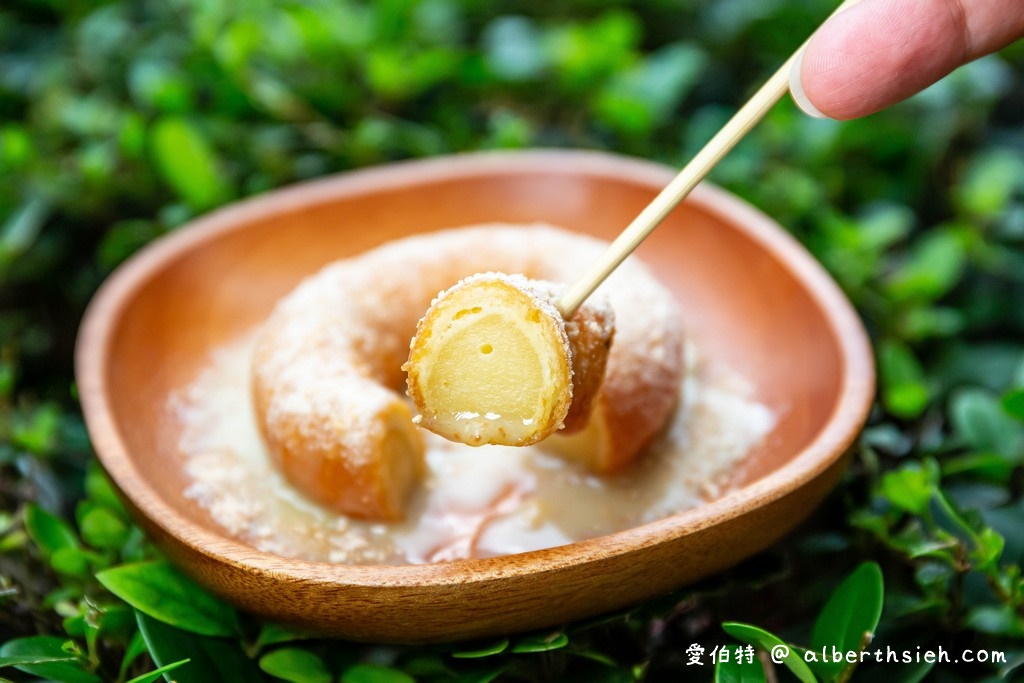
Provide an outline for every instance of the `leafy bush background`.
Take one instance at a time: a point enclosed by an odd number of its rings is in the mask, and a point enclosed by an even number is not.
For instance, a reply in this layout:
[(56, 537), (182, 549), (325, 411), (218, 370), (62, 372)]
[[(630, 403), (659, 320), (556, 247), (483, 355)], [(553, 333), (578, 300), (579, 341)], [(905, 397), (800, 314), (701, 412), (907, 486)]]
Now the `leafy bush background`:
[[(688, 645), (739, 644), (720, 625), (732, 619), (759, 625), (794, 643), (810, 644), (815, 616), (839, 582), (866, 558), (881, 564), (886, 597), (875, 645), (1005, 651), (1006, 664), (942, 665), (930, 673), (938, 681), (1012, 677), (1024, 657), (1024, 500), (1024, 44), (970, 65), (909, 102), (867, 119), (844, 123), (810, 120), (785, 101), (714, 171), (712, 178), (779, 219), (827, 265), (861, 312), (875, 341), (881, 380), (879, 400), (850, 472), (812, 520), (782, 543), (730, 572), (622, 615), (500, 641), (439, 648), (396, 648), (309, 639), (226, 610), (228, 631), (203, 632), (189, 616), (199, 590), (170, 572), (164, 585), (186, 591), (181, 614), (154, 614), (117, 586), (119, 574), (157, 556), (127, 517), (94, 462), (75, 399), (71, 368), (75, 330), (84, 306), (104, 276), (142, 245), (217, 205), (298, 180), (390, 160), (480, 149), (544, 146), (602, 148), (681, 166), (830, 9), (830, 2), (772, 0), (668, 1), (311, 0), (300, 2), (14, 0), (0, 7), (0, 640), (3, 675), (21, 681), (29, 672), (58, 681), (125, 680), (185, 658), (178, 680), (409, 680), (671, 680), (712, 677), (711, 665), (687, 666)], [(864, 665), (856, 679), (920, 680), (928, 666)]]

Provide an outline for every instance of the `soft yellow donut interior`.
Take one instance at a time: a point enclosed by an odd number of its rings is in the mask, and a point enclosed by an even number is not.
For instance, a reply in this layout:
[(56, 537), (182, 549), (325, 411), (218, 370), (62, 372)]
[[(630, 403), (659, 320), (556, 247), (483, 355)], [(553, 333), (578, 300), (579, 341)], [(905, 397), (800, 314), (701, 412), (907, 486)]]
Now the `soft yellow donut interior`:
[(612, 436), (609, 432), (607, 421), (603, 413), (603, 409), (600, 405), (595, 407), (585, 427), (571, 434), (557, 432), (541, 444), (542, 449), (566, 459), (577, 462), (593, 472), (607, 472), (612, 469), (613, 459), (611, 450)]
[(420, 412), (419, 424), (451, 440), (471, 444), (527, 445), (538, 441), (560, 427), (571, 402), (571, 378), (567, 341), (560, 316), (544, 309), (536, 299), (507, 282), (498, 279), (470, 282), (453, 289), (429, 310), (416, 333), (408, 365), (410, 394)]

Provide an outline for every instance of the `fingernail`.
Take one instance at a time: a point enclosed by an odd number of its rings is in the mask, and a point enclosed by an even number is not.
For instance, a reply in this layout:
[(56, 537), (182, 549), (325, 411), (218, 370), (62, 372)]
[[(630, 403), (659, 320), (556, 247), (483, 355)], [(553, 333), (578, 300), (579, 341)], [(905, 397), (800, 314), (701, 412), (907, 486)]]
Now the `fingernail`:
[(798, 107), (806, 114), (812, 117), (822, 119), (829, 118), (812, 104), (806, 95), (801, 78), (801, 69), (804, 57), (805, 50), (800, 50), (797, 56), (793, 61), (790, 72), (789, 85), (792, 98)]

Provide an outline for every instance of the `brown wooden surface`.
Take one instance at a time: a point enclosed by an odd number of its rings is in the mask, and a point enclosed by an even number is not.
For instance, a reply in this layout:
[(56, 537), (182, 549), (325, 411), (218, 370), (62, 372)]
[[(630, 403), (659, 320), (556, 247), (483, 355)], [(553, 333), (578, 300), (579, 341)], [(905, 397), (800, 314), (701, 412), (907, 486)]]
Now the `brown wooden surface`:
[(706, 353), (747, 375), (779, 417), (776, 428), (733, 475), (738, 488), (713, 503), (643, 527), (567, 546), (500, 558), (406, 567), (357, 567), (282, 559), (232, 540), (184, 492), (186, 480), (174, 426), (165, 408), (168, 393), (189, 383), (212, 349), (257, 325), (296, 281), (328, 262), (407, 234), (478, 223), (544, 221), (611, 240), (673, 175), (666, 167), (597, 153), (544, 151), (474, 155), (400, 164), (337, 176), (277, 191), (215, 212), (149, 246), (110, 277), (91, 305), (79, 336), (76, 372), (87, 424), (102, 462), (150, 535), (191, 577), (245, 609), (275, 619), (354, 639), (407, 642), (462, 639), (525, 630), (588, 616), (640, 601), (720, 570), (770, 545), (808, 515), (840, 476), (843, 456), (865, 420), (875, 386), (870, 346), (854, 311), (822, 268), (769, 218), (718, 189), (700, 185), (637, 252), (679, 298), (688, 331)]

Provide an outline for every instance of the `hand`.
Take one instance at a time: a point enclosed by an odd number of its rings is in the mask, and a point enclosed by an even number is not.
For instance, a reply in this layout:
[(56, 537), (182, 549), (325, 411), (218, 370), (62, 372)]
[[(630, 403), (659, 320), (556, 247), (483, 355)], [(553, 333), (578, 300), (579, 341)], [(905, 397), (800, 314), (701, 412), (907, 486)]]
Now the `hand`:
[(795, 101), (807, 113), (813, 116), (850, 119), (873, 113), (913, 95), (942, 78), (960, 65), (1002, 48), (1024, 35), (1024, 0), (862, 0), (832, 17), (815, 33), (794, 65), (790, 88)]

